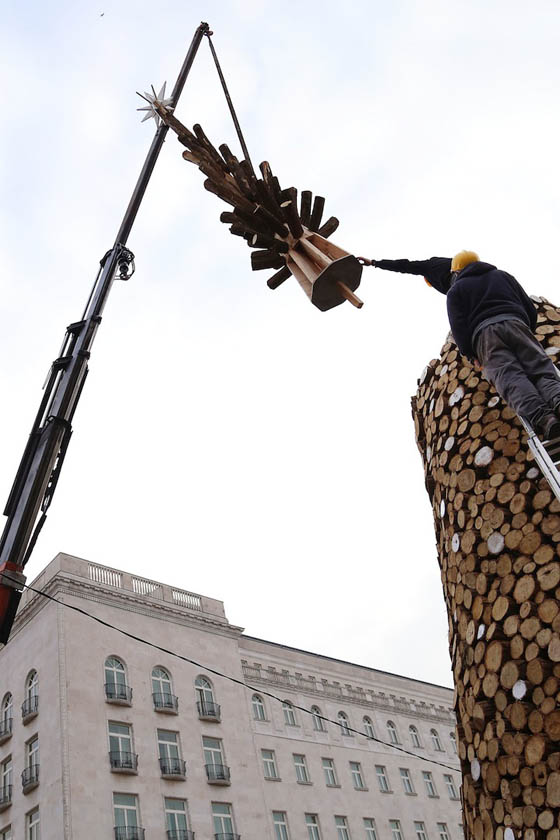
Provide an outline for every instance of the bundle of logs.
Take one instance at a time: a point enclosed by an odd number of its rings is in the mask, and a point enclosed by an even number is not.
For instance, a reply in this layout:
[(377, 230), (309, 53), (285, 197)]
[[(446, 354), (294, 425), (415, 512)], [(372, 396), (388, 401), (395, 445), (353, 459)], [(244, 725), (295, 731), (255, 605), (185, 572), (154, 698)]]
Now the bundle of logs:
[[(491, 385), (461, 356), (452, 340), (447, 340), (438, 359), (431, 361), (421, 378), (412, 404), (417, 440), (424, 464), (426, 485), (432, 503), (442, 581), (449, 622), (449, 640), (455, 686), (458, 744), (463, 776), (462, 797), (466, 836), (475, 840), (560, 839), (560, 506), (533, 460), (527, 446), (526, 433), (513, 411), (499, 398)], [(560, 351), (560, 311), (543, 299), (533, 297), (538, 309), (537, 336), (554, 360)]]
[(206, 177), (204, 187), (234, 208), (222, 213), (219, 220), (228, 225), (231, 233), (244, 239), (252, 250), (251, 259), (252, 270), (279, 269), (268, 281), (268, 287), (274, 290), (293, 274), (313, 303), (321, 310), (329, 309), (347, 300), (359, 308), (364, 304), (354, 293), (360, 282), (361, 266), (355, 258), (327, 240), (339, 225), (338, 219), (332, 216), (322, 223), (325, 199), (306, 190), (301, 192), (299, 204), (297, 190), (293, 187), (283, 190), (266, 160), (259, 165), (261, 177), (257, 178), (250, 161), (237, 159), (225, 143), (216, 149), (198, 124), (190, 131), (157, 99), (152, 105), (158, 115), (177, 135), (179, 142), (186, 147), (182, 158), (197, 165)]

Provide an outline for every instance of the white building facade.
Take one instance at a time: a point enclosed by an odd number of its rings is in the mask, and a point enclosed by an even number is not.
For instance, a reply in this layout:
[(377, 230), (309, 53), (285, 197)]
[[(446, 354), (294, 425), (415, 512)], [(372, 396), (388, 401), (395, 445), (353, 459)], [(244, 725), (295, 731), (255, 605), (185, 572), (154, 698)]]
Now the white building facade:
[[(9, 643), (0, 652), (0, 840), (290, 840), (459, 840), (463, 837), (459, 796), (460, 778), (449, 689), (250, 637), (227, 621), (222, 602), (59, 553), (31, 586), (56, 599), (25, 591)], [(73, 606), (138, 638), (131, 638), (68, 607)]]

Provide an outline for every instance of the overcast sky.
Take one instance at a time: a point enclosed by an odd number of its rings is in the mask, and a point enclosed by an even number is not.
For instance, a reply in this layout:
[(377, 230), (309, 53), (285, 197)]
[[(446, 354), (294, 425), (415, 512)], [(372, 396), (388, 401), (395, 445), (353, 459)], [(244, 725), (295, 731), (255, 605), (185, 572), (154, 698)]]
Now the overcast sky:
[[(430, 509), (410, 413), (410, 398), (426, 362), (437, 356), (448, 332), (444, 298), (418, 279), (365, 268), (360, 293), (366, 304), (360, 312), (347, 304), (324, 314), (313, 308), (293, 278), (273, 293), (265, 284), (270, 272), (251, 272), (249, 249), (218, 220), (225, 205), (203, 189), (203, 175), (181, 158), (181, 146), (169, 135), (128, 244), (136, 256), (137, 271), (130, 283), (115, 283), (93, 351), (88, 380), (74, 420), (74, 433), (53, 506), (27, 571), (31, 579), (61, 550), (225, 601), (227, 617), (255, 636), (451, 686), (446, 623)], [(197, 25), (208, 20), (254, 163), (268, 159), (282, 184), (326, 196), (326, 212), (342, 221), (332, 240), (352, 253), (381, 258), (448, 256), (465, 247), (516, 275), (528, 291), (558, 302), (559, 128), (560, 59), (557, 47), (560, 7), (555, 1), (370, 0), (366, 2), (235, 0), (159, 0), (4, 1), (0, 44), (3, 85), (0, 245), (2, 305), (0, 331), (3, 406), (0, 442), (0, 500), (7, 498), (41, 395), (41, 386), (69, 323), (80, 318), (102, 254), (111, 247), (152, 138), (153, 122), (141, 124), (135, 91), (173, 84)], [(200, 121), (212, 141), (239, 149), (207, 45), (203, 42), (176, 114), (187, 126)]]

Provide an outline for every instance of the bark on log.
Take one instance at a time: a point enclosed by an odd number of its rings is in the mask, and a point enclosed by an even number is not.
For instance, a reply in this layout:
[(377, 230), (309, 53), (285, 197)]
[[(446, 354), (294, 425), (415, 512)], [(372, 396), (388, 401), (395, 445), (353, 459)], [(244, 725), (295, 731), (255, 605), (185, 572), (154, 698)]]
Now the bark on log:
[[(460, 354), (451, 339), (425, 369), (412, 402), (417, 442), (424, 464), (426, 486), (432, 503), (440, 568), (449, 621), (449, 641), (455, 685), (459, 757), (462, 765), (465, 832), (467, 839), (560, 840), (560, 629), (560, 505), (533, 461), (521, 423), (488, 382)], [(538, 313), (537, 337), (553, 358), (560, 350), (560, 311), (541, 298), (535, 300)]]

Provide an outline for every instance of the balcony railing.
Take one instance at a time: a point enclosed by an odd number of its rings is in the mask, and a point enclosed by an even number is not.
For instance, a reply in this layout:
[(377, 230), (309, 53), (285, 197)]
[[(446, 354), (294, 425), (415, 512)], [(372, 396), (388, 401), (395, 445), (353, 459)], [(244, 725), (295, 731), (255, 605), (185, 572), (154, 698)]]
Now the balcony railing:
[(213, 702), (199, 700), (197, 703), (198, 714), (200, 719), (219, 722), (221, 718), (221, 712), (220, 705)]
[(4, 742), (11, 737), (12, 733), (13, 725), (13, 717), (9, 717), (4, 719), (0, 720), (0, 744)]
[(25, 768), (21, 775), (23, 793), (25, 793), (37, 786), (39, 782), (39, 764), (34, 764)]
[(230, 771), (229, 767), (221, 764), (207, 764), (205, 767), (208, 781), (211, 783), (220, 784), (230, 784)]
[(152, 694), (154, 709), (159, 712), (174, 714), (178, 714), (178, 697), (169, 693), (156, 692)]
[(167, 840), (195, 840), (195, 832), (188, 829), (167, 829), (166, 834)]
[(230, 832), (228, 833), (215, 833), (214, 836), (215, 840), (240, 840), (241, 836), (240, 834)]
[(164, 757), (159, 759), (161, 774), (164, 777), (177, 778), (184, 779), (186, 776), (186, 762), (180, 758), (172, 757)]
[(119, 826), (114, 826), (115, 836), (115, 840), (144, 840), (145, 836), (145, 831), (143, 827), (139, 826), (129, 826), (125, 827)]
[(4, 810), (10, 806), (12, 802), (12, 785), (8, 784), (0, 788), (0, 811)]
[(39, 695), (34, 695), (27, 698), (23, 703), (21, 707), (22, 715), (22, 719), (23, 723), (26, 723), (38, 714), (39, 706)]
[(138, 765), (138, 755), (134, 753), (126, 751), (116, 751), (114, 750), (109, 752), (110, 764), (112, 770), (116, 771), (132, 773), (136, 773)]
[(105, 695), (108, 702), (124, 705), (131, 705), (132, 701), (132, 688), (124, 684), (109, 683), (105, 685)]

